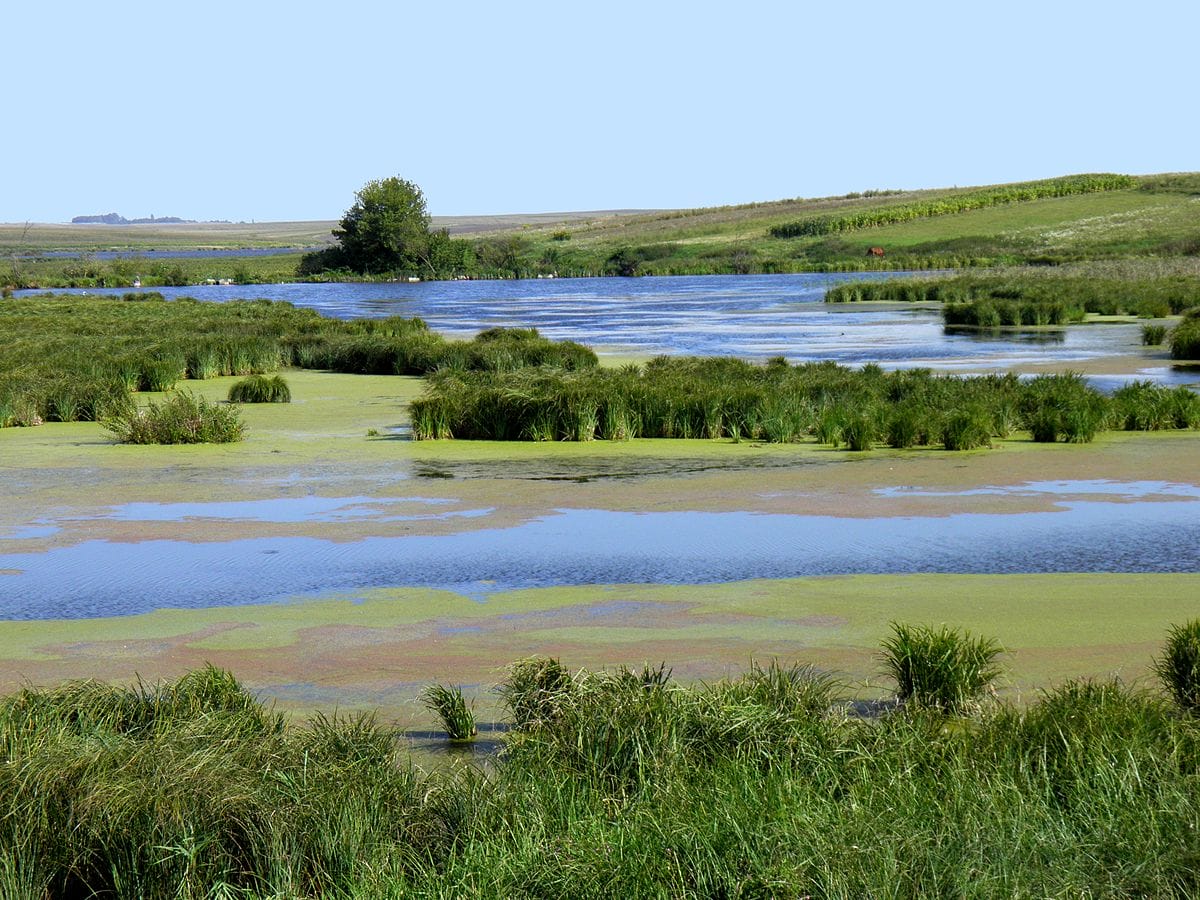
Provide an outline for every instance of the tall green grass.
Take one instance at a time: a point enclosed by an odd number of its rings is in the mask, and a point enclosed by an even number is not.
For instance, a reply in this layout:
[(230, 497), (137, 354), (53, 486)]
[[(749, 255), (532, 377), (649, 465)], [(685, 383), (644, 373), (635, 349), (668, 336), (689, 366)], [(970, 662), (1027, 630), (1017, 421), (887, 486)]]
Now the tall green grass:
[(278, 375), (273, 376), (251, 375), (231, 386), (227, 396), (230, 403), (291, 403), (291, 391), (285, 379)]
[(0, 330), (8, 339), (0, 345), (0, 427), (46, 421), (96, 420), (119, 412), (133, 391), (168, 391), (185, 379), (262, 375), (289, 366), (366, 374), (420, 375), (437, 370), (509, 371), (529, 366), (554, 366), (573, 371), (597, 365), (595, 353), (575, 343), (550, 341), (531, 329), (490, 329), (471, 341), (450, 341), (430, 331), (421, 319), (335, 320), (281, 302), (259, 301), (201, 303), (190, 299), (142, 301), (143, 295), (133, 295), (138, 301), (104, 297), (50, 296), (6, 300), (0, 307)]
[(1087, 268), (1071, 267), (1066, 269), (1018, 268), (939, 277), (844, 283), (828, 289), (825, 302), (836, 303), (875, 301), (898, 302), (937, 302), (945, 304), (946, 324), (997, 325), (1056, 325), (1080, 320), (1084, 313), (1160, 317), (1177, 314), (1200, 303), (1200, 278), (1189, 272), (1161, 272), (1150, 266), (1132, 266), (1126, 271), (1100, 265)]
[(1182, 625), (1171, 627), (1163, 654), (1155, 663), (1155, 670), (1164, 686), (1178, 706), (1190, 713), (1200, 713), (1200, 619), (1194, 619)]
[(658, 358), (642, 366), (569, 372), (544, 369), (492, 374), (449, 372), (430, 375), (424, 394), (410, 405), (416, 439), (559, 440), (624, 440), (642, 437), (759, 440), (778, 443), (811, 440), (862, 451), (882, 442), (901, 448), (939, 443), (948, 450), (963, 450), (988, 446), (994, 439), (1024, 428), (1038, 441), (1087, 442), (1107, 428), (1188, 428), (1197, 426), (1195, 394), (1142, 384), (1137, 397), (1171, 411), (1169, 419), (1151, 421), (1130, 413), (1132, 394), (1121, 393), (1111, 400), (1092, 388), (1078, 374), (1046, 375), (1023, 381), (1011, 375), (975, 378), (935, 375), (927, 370), (885, 372), (873, 365), (856, 371), (829, 363), (790, 365), (780, 359), (763, 366), (729, 358)]
[(897, 697), (901, 702), (950, 713), (960, 712), (980, 698), (1001, 672), (995, 661), (1002, 651), (999, 645), (991, 639), (978, 637), (944, 626), (938, 628), (913, 626), (893, 622), (893, 634), (883, 642), (882, 656), (885, 672), (897, 683)]
[(121, 443), (140, 444), (171, 444), (226, 443), (240, 441), (245, 433), (238, 406), (213, 403), (188, 391), (179, 391), (171, 394), (160, 403), (152, 401), (142, 409), (131, 403), (103, 420), (103, 424)]
[(501, 755), (481, 767), (453, 763), (417, 768), (392, 731), (370, 716), (316, 716), (307, 723), (287, 723), (228, 674), (210, 666), (171, 682), (120, 687), (84, 681), (17, 691), (0, 700), (0, 897), (62, 898), (571, 896), (998, 897), (1195, 896), (1200, 889), (1199, 721), (1160, 695), (1113, 680), (1071, 680), (1017, 705), (999, 698), (956, 720), (944, 714), (973, 706), (994, 662), (994, 643), (955, 630), (896, 627), (891, 652), (912, 684), (904, 707), (870, 704), (862, 716), (827, 672), (773, 661), (707, 684), (679, 684), (664, 665), (571, 673), (555, 659), (524, 659), (511, 667), (500, 690), (514, 718)]
[(473, 712), (462, 693), (461, 688), (442, 685), (431, 685), (424, 690), (421, 696), (422, 703), (429, 709), (437, 714), (451, 741), (468, 741), (478, 733)]

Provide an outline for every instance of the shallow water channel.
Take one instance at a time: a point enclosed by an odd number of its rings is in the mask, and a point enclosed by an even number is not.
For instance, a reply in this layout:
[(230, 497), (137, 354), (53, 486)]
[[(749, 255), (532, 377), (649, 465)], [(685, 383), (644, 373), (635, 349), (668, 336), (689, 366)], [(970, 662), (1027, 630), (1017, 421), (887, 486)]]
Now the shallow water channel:
[[(561, 509), (511, 527), (487, 527), (488, 510), (439, 511), (435, 500), (423, 517), (462, 516), (475, 518), (474, 527), (449, 533), (376, 536), (346, 542), (295, 536), (268, 536), (226, 541), (147, 540), (138, 542), (87, 540), (39, 552), (4, 553), (4, 541), (35, 536), (19, 530), (0, 537), (0, 586), (5, 598), (5, 617), (15, 619), (70, 618), (134, 614), (162, 607), (193, 608), (263, 602), (396, 585), (444, 588), (484, 600), (489, 593), (527, 587), (621, 583), (693, 584), (747, 579), (873, 573), (1200, 572), (1200, 487), (1159, 482), (1065, 481), (976, 489), (980, 492), (1064, 495), (1050, 511), (858, 518), (740, 512), (624, 512), (589, 509)], [(206, 504), (133, 503), (113, 508), (100, 518), (153, 522), (189, 519), (332, 522), (365, 517), (382, 523), (398, 519), (389, 506), (400, 501), (411, 507), (414, 497), (401, 501), (357, 496)], [(45, 536), (69, 523), (49, 518), (30, 525)], [(898, 486), (879, 493), (904, 496), (924, 493)]]

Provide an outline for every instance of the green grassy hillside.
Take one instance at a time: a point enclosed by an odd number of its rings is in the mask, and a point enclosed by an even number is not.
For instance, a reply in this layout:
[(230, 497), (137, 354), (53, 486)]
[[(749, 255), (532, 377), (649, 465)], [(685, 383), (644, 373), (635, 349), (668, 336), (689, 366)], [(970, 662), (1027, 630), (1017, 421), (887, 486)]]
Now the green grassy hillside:
[[(935, 269), (1024, 264), (1049, 265), (1110, 259), (1200, 257), (1200, 172), (1146, 176), (1071, 176), (1030, 183), (912, 191), (870, 191), (831, 198), (788, 200), (704, 209), (647, 212), (567, 213), (434, 219), (462, 242), (461, 264), (442, 276), (503, 277), (757, 273), (891, 269)], [(332, 222), (151, 226), (0, 226), (0, 285), (41, 287), (127, 285), (137, 276), (148, 286), (226, 279), (238, 282), (290, 280), (299, 276), (300, 255), (189, 260), (154, 260), (151, 248), (311, 246), (328, 242)], [(23, 254), (44, 249), (99, 250), (109, 246), (148, 251), (136, 260), (34, 260)], [(828, 233), (803, 233), (815, 222), (868, 222), (905, 217), (895, 224), (840, 227)], [(989, 205), (957, 212), (984, 197)], [(339, 271), (317, 277), (354, 277)], [(938, 213), (911, 216), (913, 209)]]
[[(623, 264), (634, 274), (661, 274), (956, 267), (999, 264), (1054, 263), (1136, 256), (1200, 256), (1200, 174), (1146, 176), (1121, 189), (1029, 200), (832, 234), (774, 238), (771, 231), (804, 219), (869, 214), (992, 189), (970, 188), (785, 201), (745, 206), (666, 213), (553, 229), (526, 229), (516, 236), (528, 244), (523, 255), (539, 269), (615, 271)], [(883, 257), (867, 255), (874, 246), (883, 250)]]

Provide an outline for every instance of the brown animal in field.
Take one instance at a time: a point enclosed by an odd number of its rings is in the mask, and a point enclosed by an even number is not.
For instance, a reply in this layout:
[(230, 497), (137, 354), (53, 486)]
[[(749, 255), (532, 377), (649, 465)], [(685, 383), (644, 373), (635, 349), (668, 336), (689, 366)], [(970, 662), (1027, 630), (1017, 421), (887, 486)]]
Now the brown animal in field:
[(878, 246), (869, 248), (866, 255), (872, 257), (884, 257), (885, 253), (884, 249)]

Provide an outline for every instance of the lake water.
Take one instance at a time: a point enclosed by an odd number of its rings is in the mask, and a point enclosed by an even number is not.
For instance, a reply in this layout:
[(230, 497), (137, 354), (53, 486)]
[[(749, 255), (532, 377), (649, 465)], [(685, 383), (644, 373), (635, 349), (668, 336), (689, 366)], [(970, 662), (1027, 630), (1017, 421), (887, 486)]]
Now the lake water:
[[(127, 522), (168, 522), (188, 518), (265, 523), (386, 522), (450, 518), (473, 518), (457, 533), (374, 537), (351, 541), (279, 536), (216, 542), (161, 540), (122, 543), (86, 540), (36, 553), (5, 552), (6, 542), (54, 536), (71, 511), (12, 525), (0, 538), (0, 617), (20, 619), (131, 614), (162, 607), (195, 607), (275, 601), (371, 587), (410, 585), (452, 589), (473, 596), (520, 587), (629, 582), (694, 583), (855, 573), (1200, 572), (1200, 491), (1195, 485), (1117, 484), (1096, 481), (977, 488), (979, 492), (1069, 493), (1052, 512), (863, 519), (741, 512), (641, 513), (570, 509), (507, 528), (488, 527), (489, 509), (454, 511), (417, 498), (387, 499), (359, 496), (183, 504), (131, 502), (101, 516)], [(336, 317), (420, 316), (449, 336), (466, 337), (491, 326), (534, 326), (551, 338), (577, 340), (610, 354), (714, 354), (760, 359), (781, 354), (794, 361), (831, 359), (848, 365), (876, 362), (891, 368), (926, 366), (956, 371), (1131, 353), (1140, 348), (1138, 325), (1090, 326), (1004, 337), (945, 331), (936, 313), (915, 308), (877, 309), (821, 303), (826, 288), (845, 280), (897, 276), (857, 274), (363, 284), (301, 284), (163, 289), (162, 294), (220, 301), (241, 297), (285, 300)], [(1159, 364), (1143, 374), (1166, 383), (1194, 383), (1196, 372)]]
[[(826, 288), (845, 281), (901, 277), (911, 273), (826, 274), (514, 280), (365, 284), (350, 283), (158, 288), (166, 297), (189, 296), (218, 302), (239, 298), (284, 300), (337, 318), (418, 316), (447, 336), (465, 338), (492, 326), (535, 327), (549, 338), (577, 340), (607, 354), (678, 354), (734, 356), (760, 360), (781, 354), (793, 362), (829, 360), (852, 366), (874, 361), (887, 368), (931, 367), (954, 372), (1042, 362), (1070, 362), (1140, 351), (1140, 326), (1132, 324), (1079, 326), (1060, 330), (997, 334), (945, 331), (937, 312), (920, 309), (886, 309), (822, 303)], [(1160, 365), (1140, 376), (1166, 383), (1195, 383), (1200, 374)], [(80, 293), (123, 294), (127, 289), (92, 290)]]
[[(70, 618), (135, 614), (163, 607), (194, 608), (275, 601), (330, 592), (401, 585), (443, 588), (484, 599), (488, 593), (530, 587), (619, 583), (687, 584), (821, 575), (891, 573), (1200, 572), (1200, 488), (1150, 482), (1051, 482), (990, 490), (1096, 495), (1100, 500), (1063, 500), (1050, 512), (861, 518), (733, 512), (626, 512), (568, 508), (512, 527), (469, 530), (451, 534), (392, 536), (338, 542), (311, 537), (271, 537), (211, 542), (157, 540), (123, 543), (91, 540), (39, 553), (6, 553), (0, 537), (0, 580), (5, 617), (16, 619)], [(366, 497), (249, 504), (131, 504), (111, 510), (110, 518), (151, 521), (188, 517), (266, 521), (331, 520), (370, 515), (392, 522), (387, 501)], [(489, 509), (465, 512), (486, 522)], [(54, 530), (54, 520), (44, 520), (39, 527)]]

